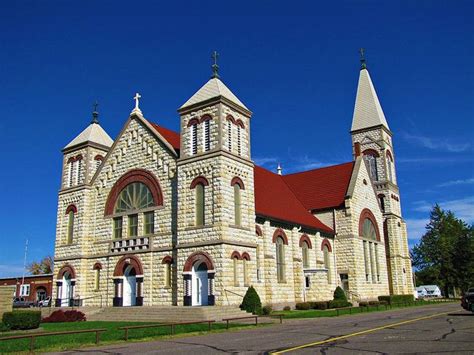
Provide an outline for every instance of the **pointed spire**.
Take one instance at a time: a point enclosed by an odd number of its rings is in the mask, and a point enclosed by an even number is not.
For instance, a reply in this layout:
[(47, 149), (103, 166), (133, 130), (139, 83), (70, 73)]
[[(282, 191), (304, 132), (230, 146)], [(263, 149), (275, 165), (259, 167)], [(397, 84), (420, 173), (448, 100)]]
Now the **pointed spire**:
[(389, 130), (389, 127), (370, 76), (366, 66), (363, 49), (361, 49), (361, 66), (353, 117), (351, 131), (354, 131), (379, 126), (383, 126)]
[(361, 70), (366, 69), (367, 69), (366, 61), (365, 58), (364, 54), (365, 50), (364, 48), (360, 48), (359, 52), (360, 54)]
[(98, 104), (97, 100), (96, 100), (93, 106), (93, 108), (91, 124), (99, 124), (98, 118), (99, 114), (97, 110)]
[(212, 60), (213, 58), (212, 70), (213, 74), (212, 74), (211, 78), (219, 78), (219, 73), (218, 75), (219, 67), (217, 63), (218, 57), (219, 57), (219, 53), (216, 51), (214, 51), (211, 56)]

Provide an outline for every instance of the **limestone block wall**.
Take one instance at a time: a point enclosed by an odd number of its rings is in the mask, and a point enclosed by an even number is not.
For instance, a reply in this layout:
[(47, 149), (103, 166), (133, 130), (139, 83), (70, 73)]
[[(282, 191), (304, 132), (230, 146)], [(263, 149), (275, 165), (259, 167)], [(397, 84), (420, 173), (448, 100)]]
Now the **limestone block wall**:
[(3, 313), (12, 311), (12, 296), (13, 296), (15, 292), (16, 286), (0, 286), (0, 319), (2, 319)]
[[(87, 175), (86, 172), (86, 164), (85, 162), (87, 157), (88, 149), (87, 147), (81, 147), (83, 148), (68, 151), (64, 154), (63, 159), (62, 173), (61, 188), (64, 189), (73, 187), (84, 183)], [(71, 159), (76, 160), (73, 164), (72, 170), (70, 171), (71, 165), (67, 162)], [(82, 156), (81, 163), (81, 167), (82, 168), (78, 169), (79, 160), (76, 159), (80, 156)], [(72, 184), (70, 184), (70, 174), (72, 174)]]
[[(251, 156), (250, 147), (250, 118), (236, 110), (226, 105), (222, 104), (221, 109), (222, 120), (223, 124), (221, 126), (221, 133), (223, 149), (241, 157), (249, 160)], [(229, 116), (233, 117), (235, 121), (241, 120), (245, 128), (240, 128), (240, 155), (239, 153), (237, 144), (238, 140), (239, 129), (237, 125), (229, 123), (227, 119)], [(229, 139), (231, 139), (231, 150), (229, 151)], [(231, 136), (229, 136), (229, 126), (231, 130)]]

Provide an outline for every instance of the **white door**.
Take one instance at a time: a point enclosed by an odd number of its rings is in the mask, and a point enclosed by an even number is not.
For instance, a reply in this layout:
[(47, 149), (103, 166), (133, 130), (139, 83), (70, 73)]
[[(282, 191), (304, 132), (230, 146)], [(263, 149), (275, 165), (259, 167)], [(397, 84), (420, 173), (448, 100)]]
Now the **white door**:
[(134, 276), (126, 276), (124, 277), (123, 288), (123, 306), (135, 306), (136, 304), (136, 277)]
[(199, 306), (208, 305), (208, 275), (207, 271), (193, 271), (192, 280), (192, 306)]
[(72, 298), (71, 292), (72, 288), (71, 284), (71, 280), (66, 273), (63, 277), (62, 283), (61, 302), (61, 307), (65, 307), (69, 306), (69, 299)]

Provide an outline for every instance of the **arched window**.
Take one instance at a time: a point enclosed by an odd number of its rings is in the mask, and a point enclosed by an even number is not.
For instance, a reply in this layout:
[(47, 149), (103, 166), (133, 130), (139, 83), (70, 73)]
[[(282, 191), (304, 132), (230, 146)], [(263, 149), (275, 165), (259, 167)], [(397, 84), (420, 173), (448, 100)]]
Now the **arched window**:
[(238, 155), (241, 156), (242, 154), (241, 137), (242, 134), (241, 131), (242, 130), (240, 126), (237, 126), (237, 147)]
[(96, 155), (94, 159), (95, 162), (95, 166), (96, 170), (97, 170), (103, 161), (104, 160), (103, 156), (99, 155)]
[(190, 128), (191, 132), (191, 155), (193, 155), (197, 154), (197, 134), (197, 130), (198, 126), (197, 123), (193, 123)]
[(155, 204), (152, 193), (148, 187), (144, 183), (140, 182), (134, 182), (127, 185), (120, 193), (116, 202), (114, 213), (121, 213), (131, 211), (135, 211), (154, 206)]
[(309, 246), (307, 242), (303, 240), (302, 245), (302, 255), (303, 267), (305, 268), (309, 268)]
[(77, 212), (77, 208), (73, 205), (71, 205), (67, 207), (66, 212), (67, 217), (68, 215), (67, 234), (67, 244), (72, 244), (74, 236), (74, 232), (75, 214)]
[(236, 251), (234, 251), (231, 256), (233, 263), (233, 282), (236, 287), (240, 286), (238, 272), (238, 265), (239, 261), (241, 258), (240, 254)]
[(369, 167), (369, 172), (371, 177), (374, 181), (378, 181), (379, 180), (378, 176), (378, 172), (377, 161), (379, 156), (377, 152), (375, 150), (369, 149), (365, 151), (364, 152), (364, 158), (367, 162)]
[(323, 245), (323, 249), (324, 265), (327, 270), (327, 279), (328, 283), (331, 283), (332, 273), (331, 268), (330, 251), (328, 245), (324, 244), (326, 245)]
[(74, 177), (75, 159), (72, 157), (68, 159), (67, 165), (68, 169), (67, 182), (66, 181), (67, 187), (72, 187), (74, 183)]
[(283, 238), (281, 237), (277, 237), (276, 240), (276, 256), (277, 276), (277, 280), (280, 284), (285, 282), (285, 242)]
[(195, 226), (201, 226), (205, 225), (206, 221), (205, 210), (205, 187), (209, 185), (209, 182), (203, 177), (201, 176), (194, 179), (191, 184), (190, 188), (195, 190)]
[(368, 239), (376, 240), (377, 238), (377, 236), (376, 229), (371, 219), (367, 218), (365, 218), (363, 222), (362, 231), (362, 237)]
[(171, 256), (167, 256), (163, 258), (162, 263), (162, 264), (164, 268), (164, 279), (165, 287), (167, 288), (171, 288), (172, 286), (172, 262), (173, 260)]
[(231, 182), (231, 186), (233, 186), (234, 192), (234, 224), (237, 226), (241, 226), (241, 190), (244, 189), (244, 185), (241, 179), (237, 177), (234, 177)]
[(227, 135), (228, 151), (231, 152), (232, 152), (232, 133), (234, 120), (230, 115), (227, 119)]
[(100, 275), (102, 267), (103, 266), (99, 263), (95, 263), (93, 268), (94, 274), (94, 289), (95, 291), (99, 291), (100, 289)]
[(393, 168), (394, 170), (393, 163), (393, 158), (390, 152), (390, 151), (387, 150), (386, 154), (387, 160), (387, 164), (388, 180), (392, 182), (394, 181), (394, 173)]
[(206, 119), (204, 122), (204, 151), (209, 151), (210, 149), (211, 140), (210, 133), (210, 119)]

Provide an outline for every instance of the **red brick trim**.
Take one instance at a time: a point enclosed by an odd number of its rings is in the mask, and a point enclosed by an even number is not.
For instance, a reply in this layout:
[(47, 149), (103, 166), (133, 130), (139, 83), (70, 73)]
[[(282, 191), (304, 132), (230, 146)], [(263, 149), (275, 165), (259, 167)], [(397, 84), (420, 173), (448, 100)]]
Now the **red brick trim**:
[(93, 267), (93, 270), (102, 270), (103, 268), (102, 264), (100, 262), (96, 262)]
[(66, 210), (65, 214), (67, 215), (72, 211), (75, 215), (77, 212), (77, 207), (73, 204), (69, 205), (66, 209)]
[(67, 272), (69, 272), (71, 279), (75, 279), (76, 278), (76, 274), (75, 270), (73, 266), (69, 264), (65, 264), (59, 271), (57, 275), (57, 279), (59, 280), (63, 278), (64, 274)]
[(361, 144), (358, 142), (357, 141), (354, 145), (354, 153), (356, 157), (360, 156), (361, 154)]
[(310, 239), (308, 235), (304, 234), (303, 234), (300, 239), (299, 244), (300, 247), (303, 247), (303, 242), (306, 242), (310, 250), (311, 248), (312, 250), (312, 244)]
[(197, 262), (204, 262), (206, 265), (208, 270), (214, 270), (214, 265), (211, 257), (208, 253), (204, 252), (195, 252), (189, 256), (184, 266), (183, 272), (188, 272), (192, 271), (192, 269), (193, 265)]
[(261, 237), (262, 235), (263, 237), (263, 232), (260, 226), (256, 225), (255, 227), (256, 235)]
[(202, 176), (198, 176), (200, 177), (197, 177), (192, 181), (190, 185), (190, 189), (194, 189), (198, 184), (202, 184), (204, 186), (208, 186), (209, 184), (208, 180), (204, 177)]
[(243, 181), (238, 177), (234, 177), (231, 181), (231, 186), (233, 186), (237, 184), (242, 190), (245, 190), (245, 187)]
[(234, 124), (236, 124), (236, 120), (234, 119), (232, 115), (228, 115), (226, 118), (226, 120), (230, 121)]
[(246, 260), (249, 261), (251, 260), (250, 256), (247, 252), (243, 252), (245, 253), (242, 253), (242, 260)]
[(199, 119), (195, 118), (192, 118), (188, 123), (187, 127), (190, 127), (194, 125), (198, 125), (200, 122), (199, 123)]
[(236, 123), (236, 125), (241, 127), (241, 128), (245, 129), (245, 126), (242, 120), (238, 119), (235, 123)]
[(124, 255), (117, 263), (114, 272), (113, 276), (116, 277), (122, 276), (124, 275), (124, 271), (130, 264), (135, 269), (136, 275), (143, 275), (143, 269), (142, 264), (138, 258), (139, 257), (137, 257), (133, 255)]
[(238, 251), (233, 251), (231, 255), (231, 259), (243, 260), (242, 259), (242, 257)]
[(173, 258), (170, 256), (168, 255), (163, 258), (161, 263), (164, 264), (173, 264)]
[(112, 188), (107, 199), (105, 210), (105, 215), (112, 215), (114, 212), (115, 203), (120, 193), (125, 187), (131, 183), (136, 182), (140, 182), (145, 184), (150, 190), (152, 194), (155, 205), (159, 206), (163, 205), (163, 197), (161, 188), (159, 183), (155, 176), (150, 172), (146, 170), (142, 169), (135, 169), (128, 172), (118, 179)]
[(328, 247), (328, 251), (331, 252), (332, 252), (332, 248), (331, 244), (327, 238), (324, 238), (321, 244), (321, 251), (325, 250), (324, 249), (324, 246), (327, 246)]
[(285, 233), (282, 228), (277, 228), (274, 233), (272, 239), (273, 243), (276, 243), (277, 238), (280, 237), (283, 239), (285, 245), (288, 245), (288, 239)]
[(372, 149), (367, 149), (363, 151), (363, 154), (366, 155), (371, 155), (377, 157), (379, 157), (379, 153), (376, 150)]
[(387, 149), (386, 152), (387, 159), (388, 157), (391, 161), (392, 163), (393, 161), (393, 156), (391, 152), (389, 152), (391, 151)]
[(77, 161), (84, 159), (83, 158), (83, 156), (81, 154), (75, 157), (76, 162)]
[(359, 220), (359, 236), (362, 236), (363, 228), (363, 224), (365, 220), (365, 219), (369, 219), (373, 224), (375, 228), (377, 241), (380, 241), (380, 236), (378, 224), (376, 219), (372, 212), (368, 209), (366, 208), (361, 212)]
[(75, 158), (74, 157), (70, 157), (67, 162), (67, 164), (68, 164), (75, 161)]
[(96, 155), (94, 158), (94, 160), (98, 161), (97, 160), (103, 161), (104, 159), (105, 158), (101, 155)]
[(200, 120), (200, 123), (202, 123), (209, 120), (212, 120), (212, 117), (208, 114), (206, 114), (202, 116)]

